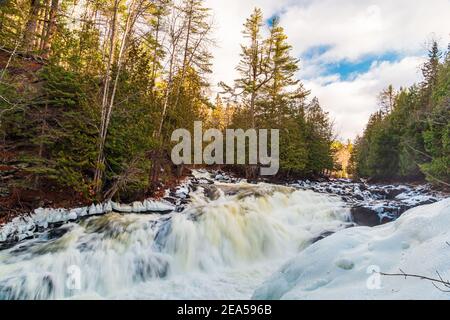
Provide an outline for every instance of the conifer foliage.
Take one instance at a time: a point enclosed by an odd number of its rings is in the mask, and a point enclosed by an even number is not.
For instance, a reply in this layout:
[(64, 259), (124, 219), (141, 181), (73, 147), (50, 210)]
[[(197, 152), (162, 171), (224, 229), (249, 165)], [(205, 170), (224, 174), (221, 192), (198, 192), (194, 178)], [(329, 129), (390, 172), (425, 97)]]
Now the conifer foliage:
[(363, 177), (372, 177), (382, 179), (426, 179), (437, 186), (449, 187), (450, 179), (450, 54), (449, 50), (443, 57), (435, 40), (430, 46), (428, 59), (422, 67), (423, 81), (408, 88), (401, 88), (397, 93), (391, 85), (380, 94), (380, 110), (371, 116), (363, 135), (356, 140), (353, 158), (356, 174)]

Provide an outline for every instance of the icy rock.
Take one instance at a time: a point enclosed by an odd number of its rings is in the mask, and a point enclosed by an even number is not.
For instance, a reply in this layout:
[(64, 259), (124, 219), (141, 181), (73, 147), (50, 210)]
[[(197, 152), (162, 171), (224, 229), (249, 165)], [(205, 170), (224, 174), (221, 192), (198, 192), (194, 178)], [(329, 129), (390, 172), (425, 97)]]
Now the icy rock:
[(76, 220), (78, 217), (77, 210), (73, 209), (71, 210), (70, 210), (67, 216), (67, 220)]
[(176, 208), (168, 202), (164, 201), (144, 200), (144, 202), (135, 201), (130, 205), (122, 204), (111, 202), (111, 206), (114, 211), (124, 213), (129, 213), (134, 212), (132, 213), (155, 212), (163, 212), (172, 211)]
[(88, 212), (89, 213), (87, 214), (92, 215), (96, 213), (96, 209), (95, 204), (93, 204), (89, 207)]
[(111, 202), (112, 208), (113, 210), (117, 212), (128, 213), (132, 212), (133, 210), (132, 206), (118, 203), (114, 202)]
[(17, 240), (20, 241), (24, 240), (25, 239), (33, 236), (33, 231), (27, 231), (23, 233), (19, 233), (17, 236)]
[(104, 213), (102, 204), (98, 204), (98, 205), (93, 204), (89, 207), (88, 214), (91, 215), (95, 215)]
[(170, 195), (170, 189), (166, 189), (164, 192), (164, 197), (169, 197)]
[(187, 186), (185, 185), (183, 185), (176, 188), (175, 195), (180, 198), (186, 198), (189, 193), (189, 190)]
[(199, 184), (213, 184), (214, 182), (208, 179), (202, 178), (197, 180)]
[(145, 200), (144, 203), (146, 210), (146, 211), (153, 212), (163, 212), (174, 211), (175, 209), (175, 207), (171, 204), (168, 202), (164, 201)]
[(14, 218), (10, 223), (0, 227), (0, 242), (11, 240), (20, 241), (32, 236), (37, 227), (46, 229), (51, 225), (57, 223), (62, 223), (70, 221), (74, 221), (81, 217), (89, 215), (97, 215), (114, 211), (123, 213), (140, 212), (159, 212), (163, 213), (170, 212), (175, 210), (175, 206), (166, 201), (145, 200), (144, 202), (135, 202), (131, 205), (121, 204), (110, 201), (103, 204), (93, 204), (88, 207), (73, 208), (68, 210), (66, 209), (36, 208), (30, 216), (18, 217)]
[(105, 203), (104, 203), (103, 207), (103, 211), (106, 213), (112, 212), (113, 210), (112, 206), (112, 202), (110, 200), (108, 201)]
[(41, 208), (38, 208), (34, 210), (34, 220), (35, 222), (39, 227), (46, 228), (48, 227), (48, 223), (47, 216), (45, 209)]
[(138, 213), (147, 211), (146, 208), (143, 204), (144, 203), (138, 202), (140, 201), (136, 201), (132, 203), (132, 211)]

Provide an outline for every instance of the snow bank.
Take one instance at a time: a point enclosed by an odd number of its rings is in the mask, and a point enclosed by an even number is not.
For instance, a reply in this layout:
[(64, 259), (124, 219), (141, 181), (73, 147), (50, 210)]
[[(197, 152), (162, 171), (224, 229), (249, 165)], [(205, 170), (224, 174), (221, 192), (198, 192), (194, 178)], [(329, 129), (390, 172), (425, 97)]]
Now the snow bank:
[(373, 271), (388, 273), (398, 273), (400, 269), (407, 273), (418, 274), (437, 278), (436, 271), (445, 279), (450, 279), (450, 247), (447, 243), (450, 239), (450, 197), (439, 202), (410, 209), (397, 220), (388, 224), (372, 228), (360, 227), (342, 230), (310, 246), (290, 261), (254, 292), (253, 299), (450, 299), (450, 293), (445, 293), (437, 289), (428, 281), (412, 278), (382, 276)]

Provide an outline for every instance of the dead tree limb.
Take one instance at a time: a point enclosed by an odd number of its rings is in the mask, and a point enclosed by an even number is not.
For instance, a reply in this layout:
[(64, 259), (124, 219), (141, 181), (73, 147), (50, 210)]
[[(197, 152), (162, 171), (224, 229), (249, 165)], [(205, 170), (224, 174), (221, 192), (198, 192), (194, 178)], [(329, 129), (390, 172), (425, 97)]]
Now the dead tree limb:
[[(437, 270), (436, 273), (438, 278), (434, 278), (426, 276), (414, 274), (410, 274), (406, 273), (401, 269), (399, 269), (401, 273), (386, 273), (380, 272), (379, 274), (383, 276), (391, 276), (404, 277), (405, 279), (410, 278), (417, 278), (423, 280), (431, 281), (434, 287), (443, 292), (447, 292), (450, 293), (450, 281), (446, 280), (445, 281)], [(443, 286), (448, 289), (442, 289), (444, 288), (438, 286), (438, 284), (442, 286)]]

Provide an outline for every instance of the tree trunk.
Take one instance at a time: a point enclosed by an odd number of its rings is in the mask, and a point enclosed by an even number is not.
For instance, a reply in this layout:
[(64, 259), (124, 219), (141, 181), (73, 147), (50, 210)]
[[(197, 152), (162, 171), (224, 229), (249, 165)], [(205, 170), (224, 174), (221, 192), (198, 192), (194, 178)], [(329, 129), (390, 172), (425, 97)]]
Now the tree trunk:
[(104, 84), (102, 102), (101, 113), (101, 125), (99, 135), (99, 140), (98, 155), (94, 177), (94, 186), (97, 193), (101, 190), (102, 184), (103, 171), (104, 159), (104, 137), (104, 126), (106, 111), (106, 107), (108, 99), (109, 93), (110, 76), (113, 59), (116, 31), (118, 8), (120, 0), (115, 0), (113, 15), (109, 34), (110, 38), (109, 50), (109, 54), (105, 77)]
[(34, 49), (34, 45), (38, 18), (40, 6), (40, 0), (30, 0), (30, 8), (28, 18), (28, 20), (26, 24), (24, 35), (24, 47), (26, 51), (31, 51)]
[(48, 20), (47, 31), (45, 32), (45, 36), (42, 43), (42, 49), (43, 53), (42, 57), (46, 59), (48, 58), (51, 52), (51, 46), (54, 34), (56, 33), (56, 29), (57, 25), (56, 21), (57, 17), (57, 13), (59, 8), (59, 0), (51, 0), (51, 5), (50, 10), (48, 16)]
[[(107, 134), (115, 99), (115, 95), (117, 90), (118, 82), (122, 66), (122, 58), (125, 51), (127, 47), (128, 43), (129, 34), (136, 20), (139, 10), (141, 2), (136, 9), (135, 7), (135, 3), (133, 0), (129, 6), (130, 7), (128, 17), (127, 17), (125, 29), (122, 37), (120, 49), (119, 54), (117, 60), (117, 71), (110, 99), (107, 105), (105, 105), (104, 112), (102, 107), (102, 118), (99, 151), (98, 165), (97, 166), (98, 171), (96, 171), (96, 184), (97, 192), (101, 191), (101, 182), (103, 174), (103, 168), (105, 160), (104, 154), (104, 150), (106, 139)], [(115, 12), (117, 14), (117, 6)], [(109, 81), (108, 84), (109, 87)]]
[[(183, 62), (182, 67), (181, 76), (179, 79), (179, 81), (175, 98), (174, 108), (176, 108), (178, 104), (179, 98), (181, 92), (181, 88), (183, 84), (187, 66), (189, 50), (189, 46), (191, 34), (192, 25), (193, 5), (192, 0), (191, 0), (189, 4), (190, 5), (188, 13), (188, 21), (186, 31), (186, 36), (184, 48), (183, 58)], [(195, 52), (190, 53), (193, 55), (194, 53)]]
[[(161, 145), (162, 143), (162, 129), (167, 109), (169, 102), (170, 94), (172, 90), (173, 80), (173, 71), (175, 59), (175, 54), (176, 46), (174, 45), (171, 55), (169, 65), (169, 73), (168, 82), (166, 90), (163, 104), (163, 108), (157, 132), (155, 137)], [(151, 157), (152, 161), (152, 164), (150, 172), (149, 191), (152, 192), (156, 190), (160, 167), (161, 150), (161, 146), (159, 144), (153, 152)]]
[(42, 27), (40, 35), (40, 42), (38, 47), (40, 51), (42, 51), (45, 37), (46, 33), (48, 29), (49, 18), (50, 4), (50, 0), (45, 0), (43, 12), (43, 18)]
[(161, 18), (158, 14), (157, 18), (157, 22), (155, 28), (155, 43), (153, 49), (152, 68), (151, 70), (150, 91), (152, 98), (154, 98), (154, 91), (156, 83), (156, 65), (158, 57), (158, 52), (159, 36), (161, 24)]

